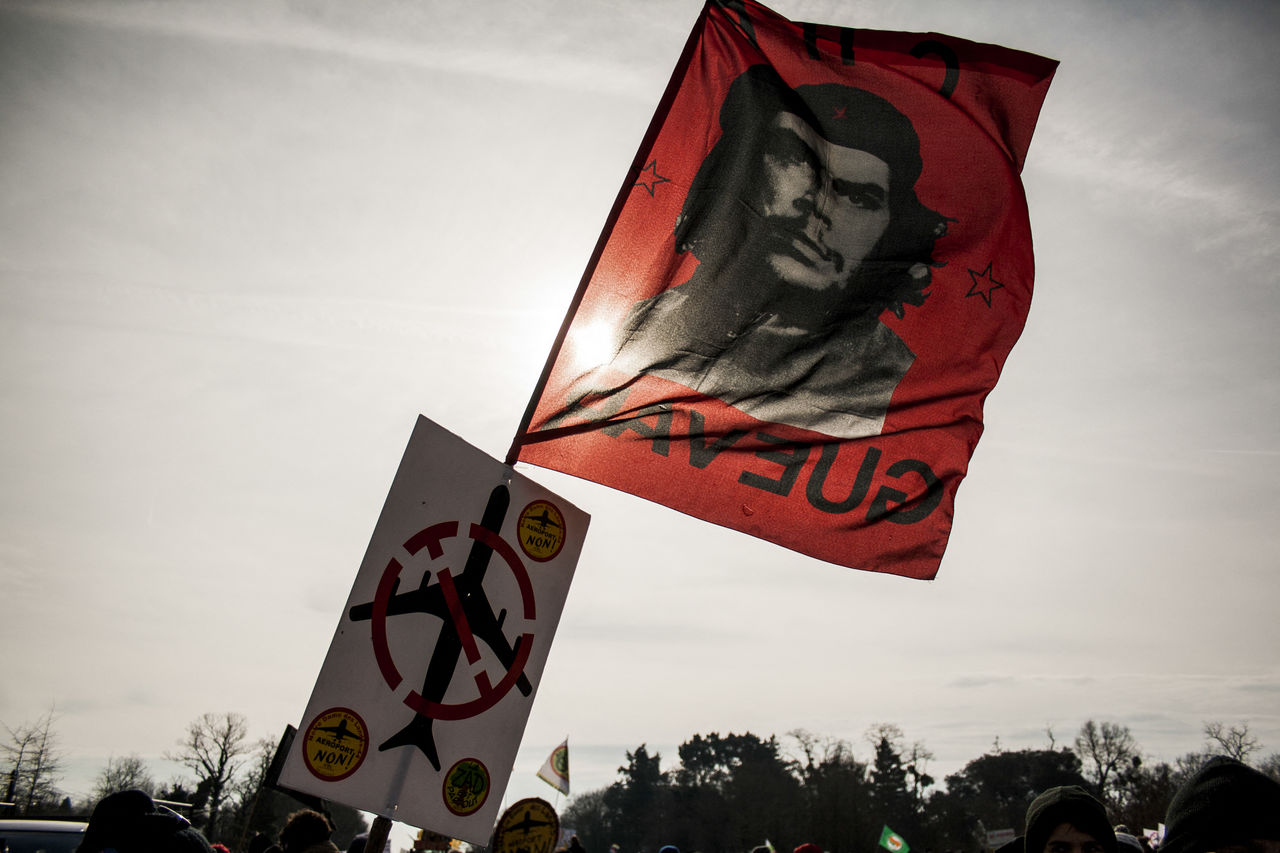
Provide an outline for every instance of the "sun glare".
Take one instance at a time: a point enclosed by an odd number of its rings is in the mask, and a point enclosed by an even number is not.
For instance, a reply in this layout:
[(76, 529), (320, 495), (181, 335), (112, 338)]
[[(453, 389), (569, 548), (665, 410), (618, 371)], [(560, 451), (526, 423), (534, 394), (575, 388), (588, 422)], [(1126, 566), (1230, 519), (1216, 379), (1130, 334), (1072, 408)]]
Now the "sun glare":
[(608, 323), (596, 321), (574, 329), (570, 337), (569, 346), (575, 372), (582, 373), (602, 365), (609, 361), (613, 355), (614, 347), (612, 328)]

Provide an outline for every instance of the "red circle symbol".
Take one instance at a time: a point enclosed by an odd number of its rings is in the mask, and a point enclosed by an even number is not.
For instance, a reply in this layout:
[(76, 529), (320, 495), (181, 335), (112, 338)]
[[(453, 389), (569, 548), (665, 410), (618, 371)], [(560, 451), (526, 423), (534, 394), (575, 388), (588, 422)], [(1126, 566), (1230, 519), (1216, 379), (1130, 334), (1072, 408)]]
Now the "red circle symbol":
[[(479, 697), (460, 703), (445, 703), (428, 700), (413, 690), (403, 700), (404, 704), (423, 716), (441, 720), (459, 720), (475, 716), (492, 707), (506, 695), (522, 675), (532, 648), (533, 634), (525, 631), (514, 644), (515, 659), (497, 684), (492, 684), (487, 672), (481, 668), (474, 676)], [(394, 690), (404, 681), (392, 658), (387, 637), (387, 611), (403, 567), (393, 556), (389, 561), (379, 581), (372, 608), (372, 638), (376, 662), (388, 686)], [(495, 533), (477, 524), (470, 524), (468, 534), (470, 539), (485, 545), (502, 558), (511, 572), (520, 590), (524, 619), (534, 620), (536, 613), (532, 584), (525, 567), (512, 547)], [(480, 659), (475, 639), (467, 622), (463, 605), (448, 569), (441, 569), (437, 574), (440, 590), (465, 654), (473, 665)], [(414, 556), (425, 547), (433, 561), (443, 556), (443, 540), (458, 537), (459, 521), (438, 523), (423, 529), (404, 543), (405, 550)]]

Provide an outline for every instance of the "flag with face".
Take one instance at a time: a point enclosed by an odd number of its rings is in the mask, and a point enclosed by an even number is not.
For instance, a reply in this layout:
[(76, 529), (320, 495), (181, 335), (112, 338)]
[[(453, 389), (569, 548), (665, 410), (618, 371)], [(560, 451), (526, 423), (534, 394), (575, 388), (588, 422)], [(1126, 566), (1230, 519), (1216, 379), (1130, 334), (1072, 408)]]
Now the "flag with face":
[(1055, 62), (1028, 53), (936, 35), (843, 29), (792, 22), (749, 0), (713, 0), (704, 8), (600, 240), (510, 457), (594, 480), (838, 564), (923, 578), (935, 576), (951, 528), (954, 497), (982, 428), (983, 402), (1024, 325), (1032, 291), (1033, 263), (1027, 210), (1019, 176)]

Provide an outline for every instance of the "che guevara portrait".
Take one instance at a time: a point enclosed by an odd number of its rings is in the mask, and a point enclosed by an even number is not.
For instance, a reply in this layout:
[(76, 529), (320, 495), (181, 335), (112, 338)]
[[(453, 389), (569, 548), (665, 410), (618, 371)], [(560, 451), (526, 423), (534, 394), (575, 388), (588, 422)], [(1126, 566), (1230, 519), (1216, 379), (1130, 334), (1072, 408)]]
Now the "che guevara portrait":
[[(616, 334), (610, 372), (660, 377), (734, 407), (760, 421), (792, 425), (843, 439), (880, 434), (893, 394), (916, 356), (882, 318), (924, 304), (935, 267), (934, 242), (946, 232), (948, 218), (921, 203), (914, 188), (922, 170), (919, 139), (910, 121), (888, 101), (865, 90), (835, 83), (788, 87), (770, 65), (751, 66), (731, 83), (719, 112), (720, 137), (699, 166), (674, 226), (676, 252), (693, 254), (698, 263), (689, 280), (633, 304)], [(596, 381), (590, 373), (573, 385), (567, 407), (548, 427), (589, 409), (607, 412), (620, 386)]]

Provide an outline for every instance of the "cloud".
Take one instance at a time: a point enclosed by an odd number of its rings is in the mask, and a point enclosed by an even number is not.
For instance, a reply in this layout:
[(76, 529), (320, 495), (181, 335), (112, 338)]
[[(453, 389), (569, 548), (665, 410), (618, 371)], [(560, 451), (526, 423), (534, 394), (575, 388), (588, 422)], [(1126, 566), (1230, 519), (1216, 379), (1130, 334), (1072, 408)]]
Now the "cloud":
[(1276, 14), (1239, 2), (1211, 10), (1192, 4), (1164, 4), (1159, 15), (1135, 13), (1129, 8), (1095, 6), (1092, 14), (1105, 19), (1104, 38), (1091, 29), (1089, 43), (1071, 43), (1047, 100), (1032, 155), (1036, 168), (1074, 179), (1088, 187), (1096, 203), (1131, 211), (1134, 228), (1175, 230), (1193, 235), (1195, 251), (1215, 253), (1233, 268), (1264, 268), (1280, 253), (1280, 183), (1274, 155), (1280, 100), (1270, 82), (1272, 57), (1255, 46), (1266, 42), (1247, 35)]
[[(315, 3), (302, 7), (287, 2), (219, 3), (125, 1), (87, 4), (70, 2), (18, 2), (8, 8), (44, 18), (229, 44), (258, 45), (328, 54), (355, 60), (527, 83), (531, 82), (653, 99), (654, 86), (650, 74), (674, 62), (688, 25), (664, 15), (645, 19), (645, 27), (630, 30), (626, 41), (602, 38), (602, 24), (615, 31), (643, 12), (619, 9), (620, 20), (567, 16), (553, 2), (520, 5), (521, 26), (492, 27), (493, 10), (487, 6), (438, 8), (432, 4), (390, 3), (379, 6), (377, 16), (345, 3)], [(646, 37), (672, 42), (666, 50), (644, 50)], [(638, 72), (636, 57), (650, 56)], [(697, 12), (690, 10), (688, 24)]]

